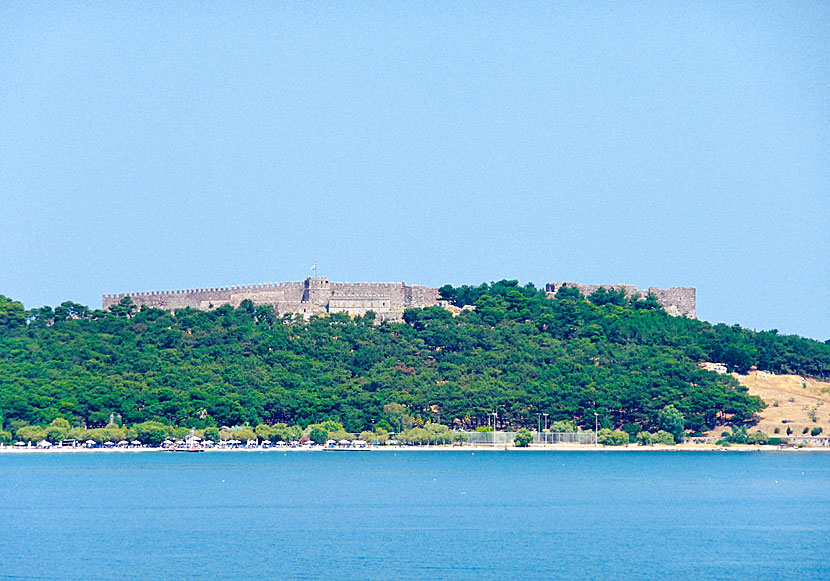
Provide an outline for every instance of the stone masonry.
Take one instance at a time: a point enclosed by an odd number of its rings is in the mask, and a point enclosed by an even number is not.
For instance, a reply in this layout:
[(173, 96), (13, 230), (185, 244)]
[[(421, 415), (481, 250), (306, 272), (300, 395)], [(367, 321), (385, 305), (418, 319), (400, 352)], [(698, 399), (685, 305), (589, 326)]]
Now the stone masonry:
[(562, 286), (575, 287), (586, 297), (602, 287), (608, 290), (618, 291), (623, 290), (629, 297), (638, 294), (644, 296), (651, 292), (656, 296), (658, 301), (665, 309), (667, 313), (673, 316), (679, 316), (696, 319), (696, 289), (692, 287), (674, 287), (666, 289), (651, 287), (646, 291), (637, 290), (635, 286), (626, 284), (602, 285), (593, 285), (568, 282), (555, 282), (546, 284), (546, 291), (549, 297), (553, 297)]
[(248, 298), (256, 305), (271, 305), (281, 315), (285, 314), (322, 315), (339, 312), (355, 315), (364, 315), (369, 311), (375, 311), (379, 320), (401, 320), (404, 309), (439, 306), (440, 294), (438, 289), (403, 283), (348, 283), (332, 282), (324, 277), (308, 277), (306, 281), (165, 291), (134, 292), (103, 295), (103, 308), (107, 309), (128, 295), (138, 307), (145, 306), (168, 310), (191, 308), (203, 310), (211, 310), (227, 304), (237, 307)]

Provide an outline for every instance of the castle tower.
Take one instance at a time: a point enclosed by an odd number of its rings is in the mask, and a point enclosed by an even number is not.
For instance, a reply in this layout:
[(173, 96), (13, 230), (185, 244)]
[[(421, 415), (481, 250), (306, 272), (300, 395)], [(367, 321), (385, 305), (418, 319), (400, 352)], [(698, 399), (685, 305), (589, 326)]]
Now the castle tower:
[(302, 300), (304, 302), (308, 302), (316, 306), (325, 308), (328, 304), (331, 294), (331, 283), (326, 277), (307, 277), (304, 282), (304, 290)]

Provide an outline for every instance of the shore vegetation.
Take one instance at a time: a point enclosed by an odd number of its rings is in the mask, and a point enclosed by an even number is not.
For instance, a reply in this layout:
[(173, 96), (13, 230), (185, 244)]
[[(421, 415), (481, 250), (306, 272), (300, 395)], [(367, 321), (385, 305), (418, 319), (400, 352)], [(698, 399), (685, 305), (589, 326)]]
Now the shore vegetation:
[(613, 441), (671, 437), (675, 442), (718, 426), (746, 427), (765, 404), (730, 376), (700, 369), (699, 362), (724, 362), (730, 371), (746, 372), (751, 366), (773, 372), (825, 378), (830, 374), (830, 345), (818, 341), (668, 316), (653, 296), (631, 297), (605, 290), (584, 298), (575, 288), (563, 287), (552, 299), (531, 284), (507, 280), (475, 286), (441, 287), (442, 297), (457, 307), (471, 307), (454, 314), (440, 307), (405, 310), (402, 323), (376, 323), (373, 313), (353, 318), (337, 313), (324, 317), (279, 316), (272, 308), (245, 301), (237, 308), (227, 305), (208, 311), (139, 309), (127, 298), (105, 312), (71, 302), (28, 310), (20, 303), (0, 295), (0, 438), (57, 440), (78, 435), (86, 439), (158, 441), (197, 429), (211, 440), (235, 436), (288, 440), (301, 434), (315, 440), (371, 431), (379, 440), (394, 435), (411, 443), (452, 441), (454, 430), (476, 431), (494, 421), (498, 430), (536, 429), (543, 416), (551, 431), (602, 430), (598, 436)]

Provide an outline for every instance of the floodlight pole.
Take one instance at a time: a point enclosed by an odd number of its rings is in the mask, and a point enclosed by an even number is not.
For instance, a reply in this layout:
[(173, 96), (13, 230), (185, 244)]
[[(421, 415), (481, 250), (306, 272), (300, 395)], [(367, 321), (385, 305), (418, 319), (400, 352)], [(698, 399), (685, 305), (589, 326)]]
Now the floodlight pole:
[(497, 412), (493, 412), (487, 415), (492, 415), (493, 417), (493, 447), (497, 446), (496, 445), (496, 435), (495, 437), (496, 429), (496, 424)]
[(598, 413), (594, 412), (595, 418), (595, 447), (598, 447)]
[(544, 419), (545, 441), (545, 445), (547, 445), (547, 440), (548, 440), (547, 436), (548, 424), (548, 413), (544, 413)]

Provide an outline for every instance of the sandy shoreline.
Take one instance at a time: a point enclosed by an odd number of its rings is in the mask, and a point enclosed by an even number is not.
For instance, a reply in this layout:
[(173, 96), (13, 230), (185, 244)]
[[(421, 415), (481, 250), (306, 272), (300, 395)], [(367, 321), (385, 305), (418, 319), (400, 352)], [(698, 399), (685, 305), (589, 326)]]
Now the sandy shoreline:
[[(626, 446), (560, 445), (536, 446), (522, 448), (511, 446), (474, 445), (454, 446), (381, 446), (364, 449), (283, 448), (207, 448), (198, 453), (272, 453), (347, 452), (424, 452), (429, 451), (474, 453), (475, 452), (601, 452), (619, 453), (676, 452), (781, 452), (785, 453), (798, 452), (830, 452), (830, 447), (792, 447), (735, 445), (726, 447), (708, 444), (684, 444), (673, 446), (638, 446), (634, 445)], [(160, 448), (55, 448), (18, 448), (3, 445), (0, 449), (0, 454), (120, 454), (162, 452), (168, 453), (174, 451)]]

